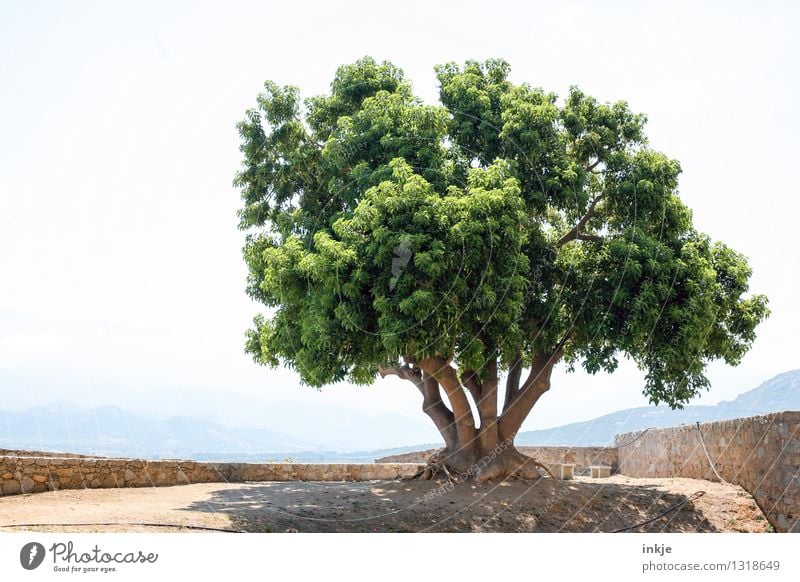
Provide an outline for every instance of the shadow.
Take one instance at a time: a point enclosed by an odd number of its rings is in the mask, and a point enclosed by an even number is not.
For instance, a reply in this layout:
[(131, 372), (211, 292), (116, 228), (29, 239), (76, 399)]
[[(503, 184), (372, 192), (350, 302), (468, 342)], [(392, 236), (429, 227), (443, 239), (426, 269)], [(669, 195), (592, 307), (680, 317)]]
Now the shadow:
[[(541, 479), (537, 481), (506, 481), (479, 485), (470, 483), (449, 484), (430, 481), (334, 482), (268, 482), (233, 484), (210, 492), (210, 499), (193, 502), (180, 510), (228, 515), (232, 529), (251, 532), (610, 532), (648, 520), (685, 499), (683, 495), (662, 491), (650, 486)], [(697, 503), (691, 502), (632, 532), (710, 532), (721, 531), (706, 518)]]

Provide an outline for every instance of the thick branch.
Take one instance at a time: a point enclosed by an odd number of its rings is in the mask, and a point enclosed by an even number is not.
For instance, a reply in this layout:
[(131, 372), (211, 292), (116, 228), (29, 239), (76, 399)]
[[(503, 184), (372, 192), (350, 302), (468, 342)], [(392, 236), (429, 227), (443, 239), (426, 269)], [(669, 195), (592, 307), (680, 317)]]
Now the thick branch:
[(556, 245), (559, 247), (574, 240), (596, 240), (602, 243), (603, 239), (599, 237), (585, 238), (592, 235), (585, 235), (581, 233), (582, 230), (591, 218), (596, 215), (598, 203), (603, 199), (604, 195), (600, 194), (593, 199), (588, 208), (586, 213), (573, 228), (560, 238)]
[(406, 365), (393, 367), (379, 367), (378, 371), (381, 377), (384, 378), (390, 375), (395, 375), (403, 379), (414, 381), (421, 381), (421, 373), (419, 369)]
[(553, 368), (563, 355), (563, 347), (559, 346), (552, 354), (534, 356), (529, 375), (521, 387), (517, 395), (499, 418), (499, 438), (503, 440), (507, 438), (513, 439), (527, 416), (540, 397), (550, 388), (550, 379)]
[(585, 167), (585, 171), (590, 172), (596, 168), (602, 161), (599, 157), (596, 161), (589, 165)]
[(498, 428), (497, 421), (498, 411), (497, 392), (498, 384), (497, 361), (493, 356), (486, 364), (485, 377), (482, 384), (482, 392), (481, 397), (477, 402), (480, 420), (480, 426), (479, 437), (482, 449), (484, 451), (493, 449), (497, 445), (498, 439)]
[(453, 413), (442, 401), (438, 383), (434, 378), (424, 373), (421, 385), (421, 391), (423, 395), (423, 410), (432, 420), (445, 441), (445, 445), (448, 450), (452, 450), (456, 447), (458, 440), (455, 418)]
[(503, 408), (503, 413), (507, 410), (511, 402), (516, 396), (519, 390), (522, 371), (523, 371), (523, 363), (521, 355), (517, 355), (515, 359), (510, 366), (506, 383), (506, 387)]
[(471, 407), (459, 380), (456, 370), (443, 358), (429, 358), (418, 362), (424, 372), (432, 377), (441, 384), (450, 402), (454, 415), (460, 448), (467, 449), (475, 446), (477, 433)]
[(438, 382), (432, 377), (419, 369), (406, 365), (397, 367), (379, 368), (379, 374), (383, 377), (394, 375), (412, 382), (420, 391), (423, 397), (422, 409), (432, 420), (442, 436), (448, 449), (452, 449), (457, 443), (457, 436), (455, 418), (453, 413), (442, 400)]
[(461, 375), (461, 383), (468, 389), (477, 405), (482, 395), (482, 385), (477, 374), (474, 370), (466, 369)]

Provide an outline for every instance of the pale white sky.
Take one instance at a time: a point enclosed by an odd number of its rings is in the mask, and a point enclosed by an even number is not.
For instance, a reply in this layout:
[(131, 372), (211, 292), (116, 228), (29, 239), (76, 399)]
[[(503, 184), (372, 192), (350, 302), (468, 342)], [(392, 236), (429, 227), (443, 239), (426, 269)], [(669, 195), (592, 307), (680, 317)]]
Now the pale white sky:
[[(230, 185), (240, 161), (235, 127), (267, 79), (298, 85), (306, 96), (325, 91), (337, 66), (368, 54), (401, 65), (423, 99), (436, 100), (435, 63), (502, 56), (512, 64), (512, 77), (563, 94), (572, 83), (603, 100), (626, 99), (634, 110), (648, 114), (650, 144), (682, 162), (681, 191), (700, 228), (751, 257), (754, 291), (768, 293), (774, 315), (760, 329), (757, 344), (738, 369), (711, 366), (712, 391), (701, 399), (704, 404), (730, 398), (779, 372), (799, 367), (797, 334), (800, 318), (795, 296), (798, 283), (797, 217), (800, 211), (796, 174), (800, 115), (798, 4), (789, 3), (672, 3), (668, 8), (621, 2), (402, 2), (383, 7), (377, 3), (151, 2), (0, 2), (0, 410), (63, 399), (89, 404), (116, 402), (160, 388), (201, 388), (364, 411), (391, 411), (422, 419), (416, 390), (397, 381), (381, 381), (370, 389), (339, 386), (319, 392), (300, 387), (291, 373), (256, 368), (242, 352), (243, 333), (258, 310), (244, 295), (245, 275), (236, 216), (240, 194)], [(637, 371), (625, 366), (614, 376), (557, 375), (553, 386), (523, 428), (553, 426), (644, 403)]]

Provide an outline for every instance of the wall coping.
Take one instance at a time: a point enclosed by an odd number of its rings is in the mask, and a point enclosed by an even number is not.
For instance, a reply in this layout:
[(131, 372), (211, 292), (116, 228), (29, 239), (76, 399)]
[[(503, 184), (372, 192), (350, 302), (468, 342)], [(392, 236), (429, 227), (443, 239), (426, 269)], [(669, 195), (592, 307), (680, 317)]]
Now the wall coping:
[(367, 466), (382, 465), (418, 465), (421, 463), (407, 462), (389, 462), (385, 463), (369, 462), (287, 462), (280, 461), (262, 462), (216, 461), (208, 461), (188, 459), (176, 459), (170, 458), (154, 459), (130, 457), (70, 457), (27, 455), (16, 455), (0, 454), (0, 459), (22, 459), (53, 460), (74, 462), (93, 461), (118, 461), (143, 463), (192, 463), (212, 466), (217, 465), (247, 465), (251, 466), (294, 465), (308, 465), (341, 466), (363, 465)]

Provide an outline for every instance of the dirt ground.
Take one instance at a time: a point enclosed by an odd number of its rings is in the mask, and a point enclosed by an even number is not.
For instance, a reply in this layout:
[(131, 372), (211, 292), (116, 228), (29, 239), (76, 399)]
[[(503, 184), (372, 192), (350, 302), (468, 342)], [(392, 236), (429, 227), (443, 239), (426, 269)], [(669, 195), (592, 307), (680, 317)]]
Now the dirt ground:
[(609, 532), (648, 520), (699, 490), (706, 494), (634, 532), (767, 532), (770, 526), (750, 495), (738, 487), (691, 479), (636, 479), (618, 475), (602, 480), (582, 478), (572, 481), (541, 479), (535, 482), (509, 481), (487, 484), (385, 481), (381, 482), (272, 482), (237, 484), (200, 484), (159, 488), (68, 490), (0, 498), (0, 531), (32, 530), (65, 532), (160, 531), (201, 532), (215, 529), (258, 532)]

